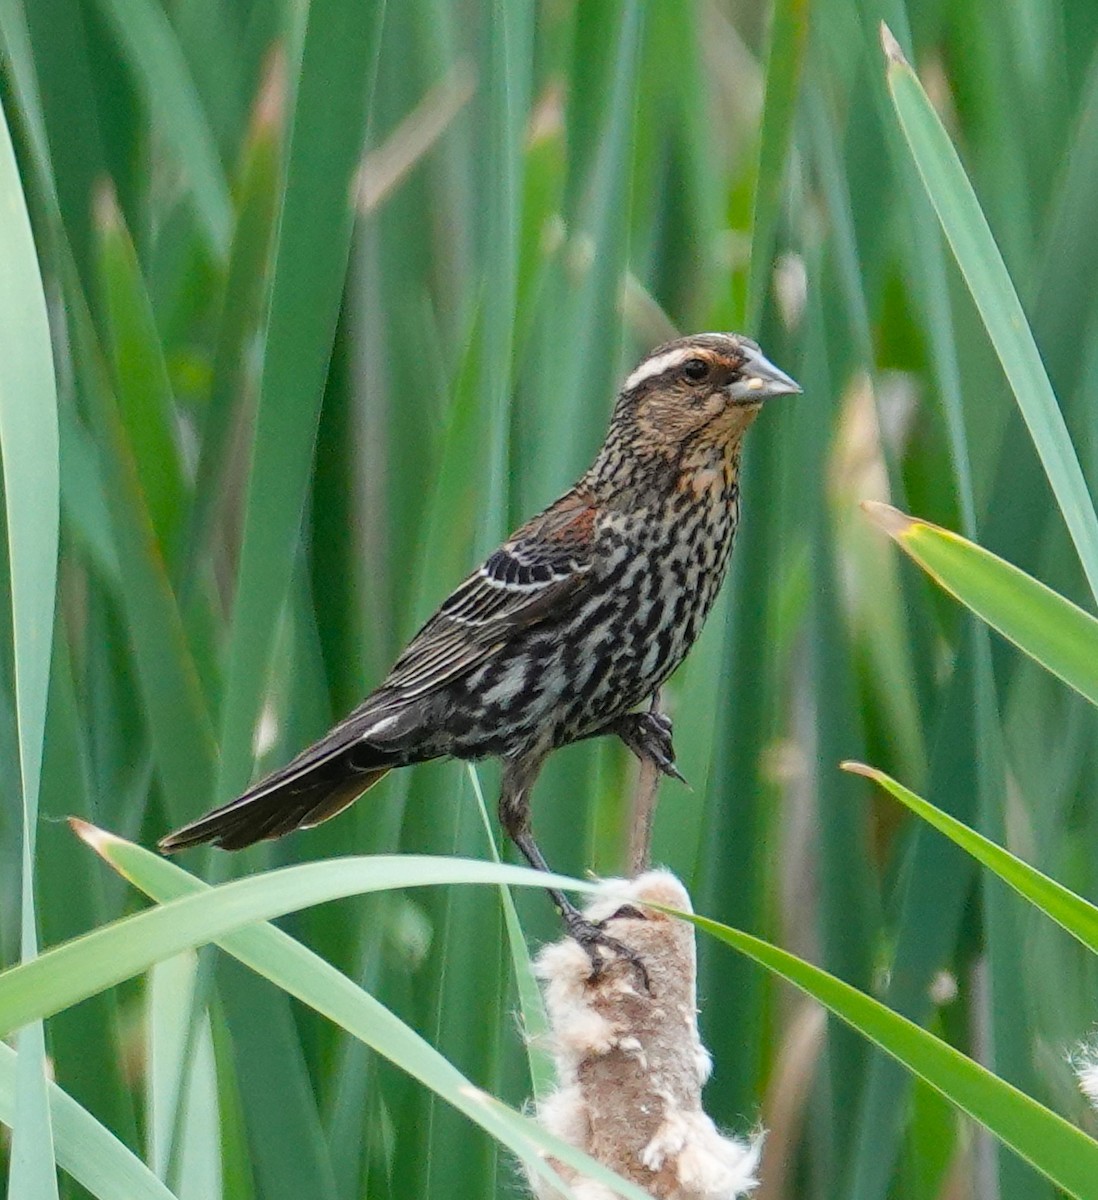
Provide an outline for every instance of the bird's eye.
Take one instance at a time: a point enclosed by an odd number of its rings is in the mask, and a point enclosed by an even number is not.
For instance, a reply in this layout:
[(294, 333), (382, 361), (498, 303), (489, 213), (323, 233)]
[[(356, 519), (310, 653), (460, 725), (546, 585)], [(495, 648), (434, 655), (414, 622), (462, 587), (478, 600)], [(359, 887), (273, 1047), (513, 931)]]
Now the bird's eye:
[(682, 369), (683, 373), (687, 379), (698, 383), (707, 377), (709, 370), (709, 364), (704, 360), (700, 358), (691, 358), (684, 363)]

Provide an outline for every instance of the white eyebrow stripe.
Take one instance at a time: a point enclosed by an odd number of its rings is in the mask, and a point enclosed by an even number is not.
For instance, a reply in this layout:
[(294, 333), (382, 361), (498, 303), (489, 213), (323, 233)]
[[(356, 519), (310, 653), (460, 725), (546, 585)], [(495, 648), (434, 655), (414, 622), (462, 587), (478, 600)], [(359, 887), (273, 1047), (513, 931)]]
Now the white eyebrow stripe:
[(692, 347), (680, 347), (644, 361), (628, 376), (622, 389), (627, 393), (645, 381), (683, 363), (699, 355), (697, 349)]

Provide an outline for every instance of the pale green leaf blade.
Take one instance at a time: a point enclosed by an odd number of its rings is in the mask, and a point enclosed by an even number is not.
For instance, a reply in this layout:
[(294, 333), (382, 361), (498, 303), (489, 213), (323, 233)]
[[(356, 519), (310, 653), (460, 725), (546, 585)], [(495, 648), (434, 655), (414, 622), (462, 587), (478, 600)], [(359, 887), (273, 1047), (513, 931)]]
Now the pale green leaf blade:
[[(34, 895), (34, 871), (38, 809), (54, 616), (60, 510), (59, 449), (56, 389), (44, 291), (27, 208), (5, 116), (0, 109), (0, 313), (0, 447), (2, 451), (14, 645), (14, 678), (22, 807), (21, 946), (25, 961), (37, 954), (37, 924)], [(58, 1194), (48, 1105), (44, 1035), (41, 1025), (20, 1033), (17, 1093), (20, 1118), (13, 1133), (9, 1180), (11, 1193), (27, 1200), (54, 1200)]]
[[(349, 978), (277, 928), (261, 924), (218, 939), (219, 946), (337, 1024), (406, 1071), (505, 1144), (532, 1169), (548, 1179), (556, 1178), (545, 1159), (548, 1154), (577, 1168), (629, 1200), (646, 1200), (645, 1193), (544, 1131), (529, 1118), (514, 1111), (475, 1086), (413, 1030)], [(228, 887), (211, 888), (162, 858), (136, 845), (101, 835), (96, 848), (115, 869), (148, 894), (172, 907), (188, 902), (213, 900)], [(558, 884), (575, 888), (577, 881), (494, 864), (401, 856), (357, 861), (387, 879), (466, 879), (505, 885), (523, 883), (538, 886), (555, 879)], [(322, 875), (328, 864), (312, 864), (311, 874)], [(557, 1182), (565, 1197), (573, 1194)], [(591, 891), (595, 885), (577, 885)], [(274, 872), (284, 880), (286, 872)]]
[(909, 809), (953, 841), (1094, 952), (1098, 954), (1098, 908), (1086, 900), (908, 789), (886, 774), (863, 764), (846, 762), (843, 768), (875, 781)]
[(869, 1039), (987, 1129), (1076, 1200), (1098, 1200), (1098, 1143), (1055, 1113), (996, 1076), (936, 1036), (830, 974), (765, 941), (701, 916), (688, 916), (694, 924), (802, 990)]
[(1098, 705), (1098, 619), (1004, 560), (955, 533), (904, 514), (888, 505), (866, 501), (863, 508), (931, 577), (978, 616), (1093, 703)]
[(883, 27), (883, 39), (888, 60), (888, 84), (899, 120), (924, 184), (1010, 384), (1067, 525), (1092, 591), (1098, 597), (1098, 518), (1062, 414), (1013, 283), (961, 161), (927, 95), (890, 32)]
[[(0, 1037), (146, 970), (151, 965), (239, 928), (342, 897), (394, 888), (463, 883), (504, 884), (592, 891), (594, 884), (517, 867), (465, 860), (400, 855), (340, 858), (262, 873), (221, 885), (208, 894), (190, 897), (107, 924), (84, 936), (51, 949), (37, 959), (0, 973)], [(76, 820), (72, 824), (102, 855), (111, 850), (116, 860), (125, 860), (124, 846), (131, 856), (150, 853)]]
[[(69, 1175), (101, 1200), (173, 1200), (173, 1194), (128, 1147), (56, 1084), (51, 1083), (48, 1088), (50, 1111), (58, 1163)], [(14, 1123), (17, 1053), (0, 1041), (0, 1122), (10, 1128)]]

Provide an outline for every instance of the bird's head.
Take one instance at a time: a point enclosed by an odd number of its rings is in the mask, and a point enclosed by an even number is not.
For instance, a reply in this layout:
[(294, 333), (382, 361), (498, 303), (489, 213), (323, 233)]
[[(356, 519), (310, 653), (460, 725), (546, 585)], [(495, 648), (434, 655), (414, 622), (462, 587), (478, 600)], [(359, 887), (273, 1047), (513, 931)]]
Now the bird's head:
[(640, 446), (675, 453), (688, 444), (706, 443), (720, 445), (738, 441), (757, 413), (763, 401), (771, 396), (800, 393), (800, 386), (765, 357), (756, 343), (740, 335), (728, 333), (705, 333), (677, 339), (654, 349), (625, 380), (615, 412), (615, 424), (631, 429)]

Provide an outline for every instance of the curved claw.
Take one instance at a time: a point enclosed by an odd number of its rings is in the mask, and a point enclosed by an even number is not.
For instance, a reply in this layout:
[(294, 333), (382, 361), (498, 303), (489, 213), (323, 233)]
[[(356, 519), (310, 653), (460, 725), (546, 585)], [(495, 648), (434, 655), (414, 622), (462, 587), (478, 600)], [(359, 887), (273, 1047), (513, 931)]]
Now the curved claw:
[(676, 766), (672, 738), (672, 720), (666, 713), (650, 711), (630, 713), (618, 719), (612, 728), (638, 758), (652, 762), (661, 773), (689, 786), (686, 780)]
[(597, 927), (602, 928), (610, 921), (621, 919), (635, 919), (646, 920), (648, 919), (645, 913), (635, 905), (630, 903), (624, 903), (608, 917), (603, 920), (596, 923)]
[[(595, 981), (601, 976), (610, 961), (600, 952), (600, 948), (611, 952), (616, 958), (629, 964), (635, 973), (642, 990), (648, 997), (653, 995), (647, 969), (640, 955), (622, 942), (606, 933), (602, 927), (604, 922), (594, 923), (578, 915), (572, 919), (566, 918), (569, 935), (582, 947), (587, 954), (592, 966), (590, 980)], [(626, 905), (613, 916), (642, 915), (637, 910), (627, 913), (622, 909), (633, 909), (632, 905)]]

